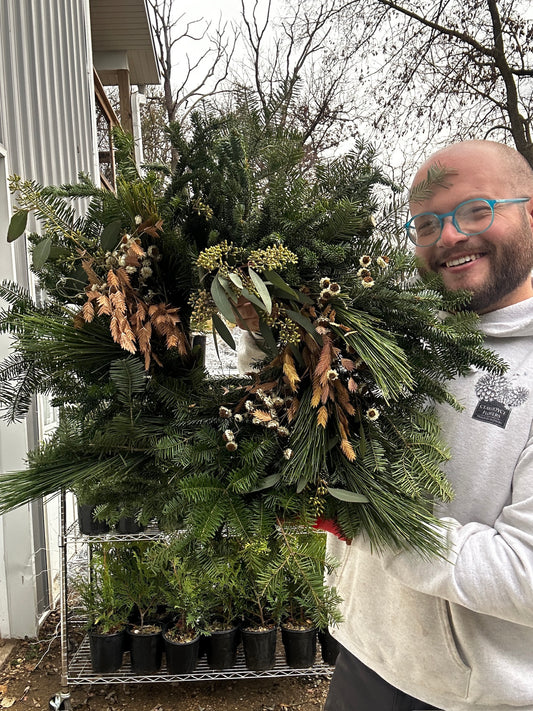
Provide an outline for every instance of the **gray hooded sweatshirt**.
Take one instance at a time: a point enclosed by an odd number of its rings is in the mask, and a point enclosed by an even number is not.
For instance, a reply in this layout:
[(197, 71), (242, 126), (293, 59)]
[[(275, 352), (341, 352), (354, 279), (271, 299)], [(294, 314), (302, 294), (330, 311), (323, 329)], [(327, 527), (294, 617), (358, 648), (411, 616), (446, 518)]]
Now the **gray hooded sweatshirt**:
[(502, 377), (475, 370), (449, 385), (465, 409), (460, 413), (445, 405), (439, 407), (443, 435), (453, 454), (444, 469), (455, 491), (455, 500), (438, 507), (437, 515), (443, 519), (449, 553), (446, 559), (427, 559), (413, 552), (372, 551), (363, 535), (347, 545), (328, 533), (328, 550), (341, 563), (330, 579), (344, 600), (342, 607), (344, 622), (332, 632), (341, 644), (395, 687), (446, 711), (533, 711), (533, 298), (480, 317), (487, 345), (501, 355), (510, 367)]

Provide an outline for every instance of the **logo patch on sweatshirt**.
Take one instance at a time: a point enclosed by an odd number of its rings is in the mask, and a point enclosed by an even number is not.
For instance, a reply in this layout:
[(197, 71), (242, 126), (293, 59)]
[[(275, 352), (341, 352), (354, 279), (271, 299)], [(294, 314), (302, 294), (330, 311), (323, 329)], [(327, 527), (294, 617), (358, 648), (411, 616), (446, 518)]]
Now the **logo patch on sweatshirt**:
[(479, 401), (471, 418), (505, 428), (512, 409), (522, 405), (529, 399), (529, 388), (513, 384), (509, 378), (486, 373), (476, 382), (475, 391)]

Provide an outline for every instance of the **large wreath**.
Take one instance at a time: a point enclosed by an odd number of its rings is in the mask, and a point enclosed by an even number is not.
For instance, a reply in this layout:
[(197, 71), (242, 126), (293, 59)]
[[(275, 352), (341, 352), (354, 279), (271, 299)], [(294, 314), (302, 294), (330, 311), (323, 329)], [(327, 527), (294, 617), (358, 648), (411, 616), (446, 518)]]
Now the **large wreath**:
[[(12, 335), (13, 351), (2, 366), (0, 395), (8, 420), (23, 418), (35, 393), (45, 393), (60, 411), (59, 426), (51, 439), (29, 454), (27, 470), (4, 475), (0, 481), (1, 512), (67, 487), (99, 507), (99, 515), (112, 521), (127, 513), (145, 522), (155, 517), (166, 529), (186, 529), (201, 542), (220, 535), (221, 531), (237, 534), (287, 523), (310, 526), (318, 517), (335, 520), (347, 539), (364, 531), (374, 544), (413, 548), (425, 553), (440, 553), (440, 538), (432, 510), (434, 501), (454, 496), (441, 468), (448, 455), (432, 407), (436, 401), (459, 407), (447, 391), (445, 382), (474, 366), (500, 371), (503, 364), (484, 348), (474, 314), (462, 309), (468, 295), (446, 293), (435, 276), (420, 277), (412, 253), (379, 236), (374, 224), (374, 186), (388, 182), (374, 167), (372, 150), (362, 145), (345, 157), (327, 162), (310, 161), (298, 136), (263, 128), (252, 133), (234, 120), (215, 121), (196, 118), (191, 136), (174, 127), (171, 132), (179, 160), (171, 176), (152, 171), (140, 176), (129, 157), (127, 140), (123, 136), (117, 194), (98, 189), (85, 178), (78, 185), (48, 188), (14, 177), (11, 185), (19, 203), (7, 237), (12, 240), (22, 234), (31, 211), (41, 221), (41, 234), (31, 235), (33, 268), (46, 297), (40, 306), (15, 284), (3, 284), (0, 294), (11, 305), (1, 314), (0, 327)], [(247, 378), (213, 379), (203, 369), (201, 347), (194, 345), (193, 329), (207, 328), (233, 346), (233, 330), (243, 299), (256, 306), (263, 359)], [(89, 199), (84, 215), (77, 218), (73, 198)], [(424, 189), (444, 176), (432, 175)]]

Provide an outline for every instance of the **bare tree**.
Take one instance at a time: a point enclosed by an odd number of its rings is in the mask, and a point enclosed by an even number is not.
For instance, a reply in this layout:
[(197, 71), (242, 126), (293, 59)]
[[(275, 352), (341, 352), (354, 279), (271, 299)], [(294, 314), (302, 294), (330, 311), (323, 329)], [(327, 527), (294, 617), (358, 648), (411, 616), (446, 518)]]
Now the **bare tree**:
[(241, 0), (241, 13), (248, 60), (248, 87), (257, 101), (266, 125), (271, 122), (300, 131), (304, 140), (313, 152), (319, 153), (337, 146), (343, 140), (357, 133), (357, 111), (347, 91), (357, 52), (367, 39), (346, 38), (340, 27), (344, 7), (335, 0), (321, 0), (317, 3), (306, 2), (288, 5), (284, 16), (273, 16), (273, 0), (254, 0), (248, 3)]
[[(184, 121), (189, 113), (205, 98), (216, 94), (227, 77), (237, 38), (236, 32), (228, 32), (228, 24), (220, 22), (214, 29), (205, 19), (187, 20), (185, 11), (176, 16), (172, 9), (177, 5), (170, 0), (147, 0), (151, 10), (158, 58), (163, 78), (164, 103), (169, 123), (177, 120)], [(177, 55), (186, 42), (196, 43), (196, 51), (183, 51)]]
[(419, 143), (423, 133), (428, 142), (434, 141), (439, 133), (447, 138), (489, 137), (511, 142), (533, 166), (532, 124), (533, 120), (533, 24), (522, 18), (527, 3), (522, 0), (367, 0), (367, 2), (348, 2), (343, 6), (346, 17), (357, 20), (361, 32), (374, 21), (376, 42), (364, 61), (365, 77), (362, 84), (365, 88), (369, 109), (367, 114), (375, 131), (388, 131), (392, 135), (414, 136)]

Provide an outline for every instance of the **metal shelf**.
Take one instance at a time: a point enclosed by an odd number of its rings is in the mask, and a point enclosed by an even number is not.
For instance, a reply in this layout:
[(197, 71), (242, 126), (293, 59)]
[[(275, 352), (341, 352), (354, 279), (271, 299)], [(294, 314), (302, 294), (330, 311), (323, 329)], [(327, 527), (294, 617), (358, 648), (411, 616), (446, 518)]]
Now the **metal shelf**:
[(164, 539), (170, 535), (160, 531), (155, 524), (151, 524), (145, 528), (145, 530), (138, 533), (131, 533), (127, 534), (112, 530), (106, 533), (94, 535), (89, 535), (80, 533), (77, 521), (74, 521), (65, 532), (65, 536), (68, 542), (78, 541), (82, 541), (90, 543), (107, 542), (121, 542), (150, 541)]
[(330, 676), (334, 669), (320, 660), (318, 651), (316, 663), (311, 668), (292, 668), (287, 665), (282, 651), (278, 650), (274, 669), (257, 672), (246, 668), (242, 647), (238, 648), (236, 663), (231, 669), (217, 670), (208, 667), (205, 659), (201, 659), (195, 671), (187, 674), (177, 675), (167, 674), (165, 665), (164, 656), (161, 671), (155, 674), (147, 675), (134, 674), (131, 669), (129, 659), (129, 652), (124, 653), (124, 663), (120, 670), (112, 674), (101, 675), (93, 672), (91, 666), (89, 640), (85, 637), (69, 664), (67, 679), (68, 685), (124, 683), (146, 683), (229, 680), (242, 679), (305, 676)]
[[(217, 670), (208, 667), (205, 659), (201, 658), (195, 671), (187, 674), (175, 675), (167, 673), (164, 655), (162, 669), (158, 674), (138, 675), (131, 670), (129, 652), (124, 652), (124, 663), (120, 670), (112, 674), (101, 675), (93, 672), (91, 664), (89, 639), (86, 635), (74, 655), (69, 654), (69, 629), (80, 621), (73, 608), (69, 610), (68, 569), (71, 564), (73, 569), (84, 568), (88, 561), (88, 551), (91, 544), (102, 542), (123, 542), (150, 541), (168, 538), (172, 535), (159, 531), (155, 520), (142, 532), (134, 534), (122, 534), (113, 530), (107, 533), (96, 535), (86, 535), (80, 533), (77, 520), (66, 528), (65, 496), (62, 491), (60, 512), (61, 518), (60, 548), (61, 552), (61, 628), (62, 686), (89, 684), (138, 683), (162, 683), (192, 681), (208, 681), (301, 676), (330, 676), (334, 668), (322, 662), (319, 644), (315, 663), (312, 667), (303, 669), (289, 667), (286, 663), (282, 644), (278, 641), (275, 665), (272, 669), (258, 672), (247, 669), (242, 646), (238, 648), (236, 663), (231, 669)], [(69, 562), (67, 551), (69, 544), (75, 544), (76, 553)]]

